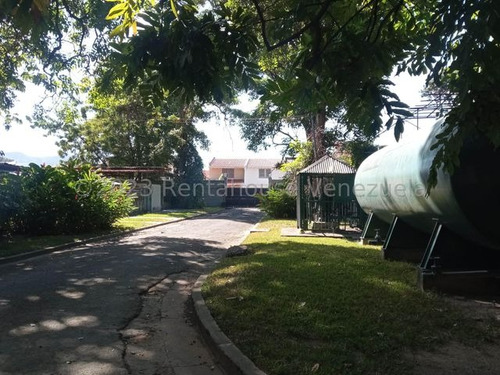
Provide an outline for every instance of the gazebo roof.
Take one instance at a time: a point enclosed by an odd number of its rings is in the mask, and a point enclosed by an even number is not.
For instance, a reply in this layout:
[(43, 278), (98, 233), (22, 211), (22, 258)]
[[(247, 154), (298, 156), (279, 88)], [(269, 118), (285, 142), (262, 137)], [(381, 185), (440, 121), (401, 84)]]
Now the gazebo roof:
[(337, 159), (336, 159), (329, 155), (326, 155), (307, 167), (301, 170), (299, 173), (310, 174), (326, 174), (324, 175), (333, 174), (356, 174), (356, 169)]

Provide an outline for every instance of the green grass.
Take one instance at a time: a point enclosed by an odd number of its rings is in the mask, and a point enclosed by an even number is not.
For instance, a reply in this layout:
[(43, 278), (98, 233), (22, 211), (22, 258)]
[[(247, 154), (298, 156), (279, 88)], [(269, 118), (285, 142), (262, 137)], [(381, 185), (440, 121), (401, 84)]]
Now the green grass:
[(498, 323), (486, 332), (473, 320), (464, 316), (436, 295), (416, 289), (416, 271), (414, 266), (401, 262), (391, 262), (383, 260), (377, 247), (359, 245), (349, 241), (330, 238), (280, 238), (280, 227), (295, 225), (290, 221), (267, 221), (259, 226), (272, 229), (266, 233), (253, 233), (245, 240), (252, 253), (248, 256), (228, 258), (215, 270), (204, 285), (203, 292), (209, 307), (223, 331), (261, 368), (269, 374), (401, 374), (410, 371), (410, 366), (403, 355), (413, 350), (428, 349), (452, 340), (474, 344), (497, 335)]
[(222, 210), (222, 208), (216, 207), (208, 207), (210, 208), (187, 210), (182, 210), (163, 213), (155, 213), (132, 216), (120, 219), (114, 224), (112, 229), (105, 231), (74, 235), (55, 235), (33, 236), (16, 236), (6, 239), (0, 239), (0, 257), (4, 257), (23, 253), (73, 242), (79, 241), (106, 234), (122, 231), (147, 227), (152, 225), (164, 223), (181, 218), (187, 218), (206, 213), (213, 213)]
[(16, 235), (10, 238), (0, 240), (0, 257), (5, 257), (42, 249), (72, 242), (80, 241), (86, 239), (97, 236), (97, 235), (110, 233), (110, 231), (105, 231), (107, 232), (94, 233), (82, 235), (56, 235), (34, 236), (28, 236)]

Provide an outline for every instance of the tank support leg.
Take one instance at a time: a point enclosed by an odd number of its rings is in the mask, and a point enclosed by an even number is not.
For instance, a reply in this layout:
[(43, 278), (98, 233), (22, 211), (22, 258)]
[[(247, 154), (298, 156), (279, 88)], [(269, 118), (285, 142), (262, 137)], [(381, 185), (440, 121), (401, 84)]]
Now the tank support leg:
[(384, 259), (400, 261), (405, 261), (413, 263), (419, 263), (421, 260), (425, 250), (428, 240), (428, 236), (429, 235), (415, 229), (401, 220), (398, 216), (394, 216), (393, 220), (389, 229), (386, 240), (382, 249), (382, 252)]
[(381, 220), (372, 212), (370, 212), (365, 224), (360, 238), (360, 242), (364, 245), (369, 244), (382, 244), (384, 239), (386, 238), (389, 227), (387, 223)]
[(464, 295), (481, 295), (485, 296), (500, 295), (500, 252), (483, 247), (458, 237), (458, 236), (437, 221), (418, 270), (418, 282), (421, 289), (435, 289), (445, 292)]

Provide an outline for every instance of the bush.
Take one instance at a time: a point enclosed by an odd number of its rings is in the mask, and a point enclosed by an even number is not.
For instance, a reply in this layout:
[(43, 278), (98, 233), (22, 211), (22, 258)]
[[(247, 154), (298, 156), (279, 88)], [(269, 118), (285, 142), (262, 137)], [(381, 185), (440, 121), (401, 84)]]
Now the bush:
[(74, 191), (69, 184), (70, 182), (61, 169), (48, 166), (39, 166), (35, 164), (31, 164), (28, 168), (23, 168), (21, 178), (22, 200), (20, 203), (21, 209), (17, 221), (18, 231), (29, 234), (55, 234), (67, 232), (66, 228), (69, 224), (70, 216), (69, 214), (74, 207), (72, 200), (75, 195)]
[(5, 175), (0, 181), (0, 197), (2, 201), (0, 208), (0, 230), (11, 233), (44, 234), (79, 233), (110, 228), (116, 220), (129, 214), (133, 208), (133, 197), (127, 195), (129, 188), (125, 185), (115, 185), (112, 180), (101, 176), (86, 165), (78, 167), (72, 164), (58, 167), (32, 165), (22, 170), (21, 176)]
[(296, 197), (289, 194), (286, 190), (280, 189), (270, 189), (266, 195), (256, 195), (259, 200), (259, 207), (269, 215), (273, 218), (296, 218)]
[(70, 186), (75, 192), (73, 203), (77, 206), (68, 212), (70, 218), (71, 228), (66, 229), (75, 232), (86, 232), (94, 230), (105, 229), (110, 228), (115, 221), (120, 218), (126, 216), (135, 208), (133, 204), (133, 196), (128, 195), (130, 188), (126, 182), (120, 184), (114, 183), (111, 179), (103, 177), (91, 169), (90, 165), (86, 165), (76, 170), (70, 167), (64, 167), (66, 173), (71, 175), (70, 182)]
[(19, 176), (5, 173), (6, 174), (0, 174), (0, 236), (14, 231), (15, 219), (20, 213), (22, 198), (21, 181)]

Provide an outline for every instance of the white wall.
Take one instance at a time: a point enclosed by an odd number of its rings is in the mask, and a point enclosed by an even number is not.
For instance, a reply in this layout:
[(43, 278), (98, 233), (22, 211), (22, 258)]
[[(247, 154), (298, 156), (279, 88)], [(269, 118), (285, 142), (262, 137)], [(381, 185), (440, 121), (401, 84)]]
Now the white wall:
[(152, 212), (162, 211), (162, 189), (161, 185), (157, 184), (152, 184), (151, 187), (152, 198), (151, 207)]
[(244, 182), (245, 186), (253, 185), (254, 186), (258, 187), (267, 188), (269, 184), (268, 183), (268, 178), (259, 178), (259, 169), (249, 168), (246, 169), (246, 170)]
[(278, 169), (273, 169), (271, 173), (271, 176), (272, 180), (282, 180), (284, 178), (285, 174), (286, 173)]
[[(259, 178), (259, 168), (246, 168), (248, 169), (235, 168), (234, 171), (235, 172), (234, 179), (240, 179), (244, 181), (244, 186), (252, 185), (257, 187), (268, 188), (269, 185), (268, 178)], [(210, 168), (208, 174), (209, 179), (218, 179), (222, 173), (222, 169), (218, 168)], [(277, 169), (272, 169), (271, 176), (273, 180), (281, 180), (285, 173)]]

